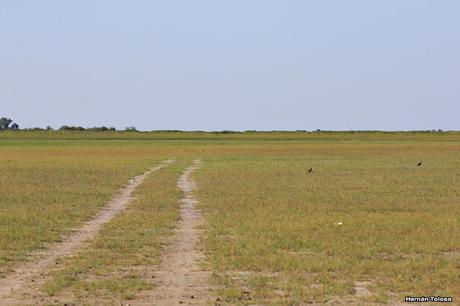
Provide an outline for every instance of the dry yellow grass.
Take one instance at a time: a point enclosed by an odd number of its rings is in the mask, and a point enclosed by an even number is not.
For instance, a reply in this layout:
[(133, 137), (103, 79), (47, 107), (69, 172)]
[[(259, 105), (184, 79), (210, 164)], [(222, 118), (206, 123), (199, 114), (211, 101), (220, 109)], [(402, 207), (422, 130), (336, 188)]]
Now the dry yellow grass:
[(57, 270), (53, 272), (54, 276), (44, 287), (44, 292), (52, 296), (51, 300), (69, 303), (86, 304), (102, 303), (118, 304), (134, 298), (137, 292), (152, 288), (153, 279), (152, 268), (159, 264), (161, 247), (170, 235), (179, 217), (179, 211), (181, 192), (176, 186), (176, 182), (188, 161), (176, 161), (175, 163), (152, 174), (134, 193), (135, 199), (124, 213), (116, 217), (103, 228), (96, 239), (85, 247), (78, 255), (60, 262)]
[[(219, 154), (211, 154), (204, 160), (202, 169), (198, 174), (199, 189), (198, 196), (207, 220), (206, 250), (215, 273), (215, 282), (224, 287), (219, 293), (222, 300), (237, 303), (285, 304), (338, 302), (355, 303), (402, 301), (405, 295), (435, 295), (458, 296), (460, 237), (458, 233), (460, 222), (460, 143), (384, 143), (345, 143), (272, 144), (235, 147)], [(355, 296), (364, 284), (371, 296)], [(314, 171), (309, 174), (304, 172), (311, 166)], [(417, 167), (418, 160), (423, 160), (423, 166)]]
[[(201, 158), (203, 167), (194, 174), (198, 187), (196, 194), (205, 217), (204, 244), (209, 266), (214, 272), (213, 282), (220, 286), (219, 298), (231, 304), (285, 304), (339, 302), (346, 304), (401, 301), (404, 295), (448, 295), (459, 298), (460, 210), (460, 134), (383, 134), (379, 133), (337, 134), (282, 133), (213, 135), (198, 133), (131, 134), (127, 133), (105, 135), (88, 133), (24, 134), (5, 133), (0, 135), (0, 206), (0, 272), (5, 274), (12, 265), (24, 259), (31, 250), (44, 247), (90, 218), (133, 176), (143, 172), (161, 159), (171, 158), (181, 161)], [(145, 282), (136, 267), (153, 266), (158, 263), (159, 246), (177, 218), (178, 196), (175, 182), (184, 163), (180, 162), (162, 171), (162, 177), (153, 176), (138, 192), (139, 199), (124, 213), (106, 225), (100, 235), (75, 258), (61, 262), (66, 268), (44, 287), (46, 293), (61, 296), (72, 295), (75, 302), (110, 301), (131, 298), (137, 292), (151, 287), (151, 283)], [(161, 202), (152, 202), (157, 212), (146, 206), (155, 197)], [(147, 234), (153, 231), (156, 239), (151, 240)], [(311, 174), (304, 173), (310, 166), (314, 168)], [(415, 166), (422, 159), (422, 167)]]
[(115, 192), (131, 178), (143, 172), (172, 152), (166, 149), (154, 146), (139, 147), (134, 145), (125, 145), (105, 143), (64, 143), (42, 142), (37, 144), (29, 143), (3, 142), (0, 148), (0, 275), (7, 273), (11, 266), (20, 261), (24, 260), (30, 251), (45, 247), (47, 243), (59, 240), (65, 233), (81, 224), (92, 216), (114, 196)]

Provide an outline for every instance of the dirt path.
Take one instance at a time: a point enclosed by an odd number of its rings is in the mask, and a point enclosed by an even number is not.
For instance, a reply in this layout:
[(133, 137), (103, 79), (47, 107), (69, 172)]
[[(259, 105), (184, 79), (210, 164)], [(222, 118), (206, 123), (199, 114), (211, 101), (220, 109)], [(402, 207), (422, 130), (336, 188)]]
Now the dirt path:
[(131, 305), (205, 305), (211, 301), (210, 287), (207, 282), (211, 274), (211, 271), (203, 271), (199, 264), (205, 258), (199, 240), (199, 227), (202, 222), (202, 216), (195, 206), (196, 202), (191, 193), (194, 186), (191, 182), (190, 177), (191, 173), (200, 166), (200, 160), (195, 160), (184, 172), (177, 183), (178, 187), (184, 192), (184, 196), (181, 201), (181, 218), (174, 235), (168, 247), (166, 247), (162, 255), (162, 262), (158, 270), (154, 272), (154, 278), (156, 287), (153, 291), (144, 293), (136, 300)]
[(113, 199), (92, 219), (83, 225), (82, 227), (71, 234), (62, 241), (51, 245), (50, 247), (43, 251), (31, 254), (32, 260), (25, 263), (15, 268), (14, 271), (5, 278), (0, 280), (0, 300), (2, 304), (14, 305), (18, 304), (29, 303), (32, 299), (33, 304), (40, 303), (34, 300), (35, 297), (40, 295), (40, 287), (45, 283), (47, 270), (54, 265), (58, 259), (70, 256), (77, 252), (85, 241), (92, 239), (104, 224), (108, 222), (114, 217), (125, 209), (132, 200), (131, 194), (144, 180), (150, 174), (175, 161), (167, 160), (131, 180), (128, 185), (123, 188), (117, 196)]

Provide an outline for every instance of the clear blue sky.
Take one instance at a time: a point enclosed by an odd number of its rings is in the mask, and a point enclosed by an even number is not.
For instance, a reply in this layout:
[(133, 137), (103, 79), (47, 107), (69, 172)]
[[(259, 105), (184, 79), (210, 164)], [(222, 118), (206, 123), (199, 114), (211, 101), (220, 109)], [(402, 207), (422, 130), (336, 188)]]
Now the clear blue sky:
[(460, 0), (305, 1), (236, 0), (220, 1), (126, 1), (100, 0), (48, 1), (0, 0), (0, 116), (9, 116), (25, 127), (68, 124), (86, 126), (105, 125), (120, 128), (132, 125), (144, 130), (158, 129), (211, 130), (331, 129), (338, 130), (361, 129), (401, 130), (420, 129), (460, 129)]

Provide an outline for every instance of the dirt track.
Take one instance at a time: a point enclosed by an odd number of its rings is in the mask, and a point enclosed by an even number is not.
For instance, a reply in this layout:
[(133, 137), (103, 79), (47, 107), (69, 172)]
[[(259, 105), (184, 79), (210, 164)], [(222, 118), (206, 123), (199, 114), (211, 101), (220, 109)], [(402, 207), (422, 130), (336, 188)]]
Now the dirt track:
[(0, 280), (0, 300), (2, 305), (30, 304), (40, 303), (35, 299), (40, 295), (40, 288), (46, 281), (46, 271), (55, 264), (56, 260), (70, 256), (76, 253), (81, 247), (84, 242), (93, 238), (104, 224), (108, 222), (119, 213), (126, 209), (132, 199), (131, 194), (143, 181), (148, 175), (175, 161), (170, 160), (166, 160), (139, 176), (130, 181), (128, 185), (123, 188), (118, 195), (107, 204), (96, 216), (70, 235), (66, 237), (60, 242), (53, 244), (45, 250), (31, 254), (31, 260), (14, 268), (14, 271), (5, 278)]
[(162, 262), (158, 270), (154, 272), (156, 288), (153, 291), (144, 293), (130, 305), (177, 305), (181, 304), (190, 305), (207, 305), (211, 300), (210, 287), (207, 282), (211, 272), (202, 270), (199, 263), (205, 258), (199, 240), (199, 227), (202, 222), (202, 217), (200, 213), (196, 208), (196, 201), (192, 195), (193, 185), (190, 179), (190, 174), (200, 166), (200, 160), (195, 160), (184, 172), (177, 183), (178, 187), (183, 191), (184, 195), (181, 201), (181, 218), (174, 235), (169, 245), (165, 249), (162, 255)]

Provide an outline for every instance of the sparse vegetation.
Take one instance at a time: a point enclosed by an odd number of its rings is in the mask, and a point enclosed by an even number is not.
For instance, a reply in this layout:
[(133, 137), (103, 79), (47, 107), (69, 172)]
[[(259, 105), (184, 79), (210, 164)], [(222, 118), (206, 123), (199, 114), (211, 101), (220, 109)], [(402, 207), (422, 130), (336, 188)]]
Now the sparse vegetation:
[[(2, 276), (10, 273), (13, 265), (26, 259), (29, 252), (46, 246), (93, 216), (113, 195), (119, 187), (160, 160), (172, 157), (178, 161), (149, 178), (136, 192), (137, 198), (125, 212), (106, 224), (97, 237), (75, 256), (58, 262), (64, 269), (51, 272), (53, 276), (42, 291), (70, 302), (84, 303), (94, 301), (111, 302), (131, 298), (155, 285), (145, 278), (159, 261), (159, 251), (178, 217), (178, 191), (175, 184), (180, 173), (192, 158), (200, 158), (203, 166), (193, 174), (197, 185), (195, 194), (205, 218), (203, 241), (207, 260), (203, 265), (214, 272), (213, 283), (218, 286), (215, 292), (222, 302), (232, 304), (278, 304), (327, 303), (359, 304), (400, 302), (405, 295), (437, 295), (458, 297), (460, 241), (457, 231), (460, 224), (460, 133), (452, 132), (407, 133), (359, 132), (261, 132), (219, 133), (164, 131), (160, 132), (66, 131), (3, 131), (0, 135), (0, 262)], [(358, 291), (368, 290), (371, 294), (358, 296)], [(305, 173), (312, 166), (313, 172)]]
[(173, 164), (152, 174), (135, 193), (136, 199), (125, 213), (118, 216), (103, 228), (97, 239), (89, 245), (78, 255), (69, 259), (64, 262), (64, 270), (55, 271), (55, 276), (49, 283), (45, 284), (44, 290), (48, 295), (57, 296), (65, 290), (73, 297), (64, 301), (80, 304), (91, 304), (92, 301), (100, 299), (115, 304), (121, 301), (134, 298), (137, 292), (152, 288), (152, 268), (159, 264), (161, 247), (171, 234), (179, 215), (179, 200), (182, 192), (176, 187), (176, 182), (185, 165), (184, 161), (178, 161)]
[[(436, 143), (427, 141), (379, 142), (377, 137), (373, 143), (364, 142), (272, 144), (236, 146), (209, 155), (197, 177), (200, 186), (198, 196), (207, 221), (205, 249), (215, 274), (215, 283), (223, 287), (218, 293), (222, 301), (229, 300), (231, 304), (285, 304), (341, 302), (346, 304), (380, 302), (401, 302), (405, 295), (432, 295), (451, 296), (458, 293), (458, 268), (460, 238), (455, 229), (459, 227), (460, 175), (460, 142)], [(371, 296), (355, 297), (358, 282), (367, 282)], [(304, 171), (311, 166), (316, 170), (307, 176)], [(423, 167), (416, 167), (419, 159), (424, 159)]]
[(46, 247), (46, 243), (59, 240), (63, 234), (85, 221), (96, 212), (110, 199), (120, 186), (127, 183), (130, 178), (142, 172), (172, 152), (154, 145), (140, 147), (128, 144), (96, 144), (89, 142), (77, 141), (72, 143), (51, 141), (26, 142), (20, 141), (2, 141), (0, 146), (0, 275), (7, 273), (12, 265), (26, 258), (27, 253), (36, 249)]

